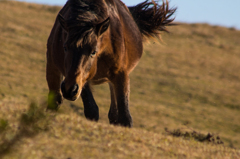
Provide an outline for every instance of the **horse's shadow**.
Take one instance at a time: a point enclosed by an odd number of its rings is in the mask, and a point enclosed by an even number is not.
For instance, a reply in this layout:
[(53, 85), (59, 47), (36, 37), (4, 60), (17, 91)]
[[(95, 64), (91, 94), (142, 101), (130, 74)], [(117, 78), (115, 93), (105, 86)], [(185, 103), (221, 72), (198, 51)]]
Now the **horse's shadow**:
[(69, 106), (73, 111), (75, 113), (80, 116), (84, 117), (84, 111), (83, 107), (78, 106), (72, 103), (70, 103)]
[[(48, 122), (48, 121), (52, 120), (55, 116), (55, 113), (47, 113), (45, 109), (46, 109), (47, 102), (43, 102), (43, 103), (39, 105), (35, 103), (31, 103), (28, 110), (26, 112), (22, 113), (20, 118), (19, 121), (18, 130), (14, 136), (9, 140), (4, 140), (4, 142), (0, 143), (0, 158), (2, 158), (10, 152), (12, 148), (16, 143), (24, 138), (32, 138), (34, 137), (43, 131), (47, 131), (49, 129)], [(73, 110), (73, 112), (80, 116), (84, 116), (84, 109), (81, 107), (75, 104), (71, 103), (69, 103), (69, 107)], [(6, 130), (1, 130), (0, 133), (1, 136), (7, 136), (3, 134), (6, 134), (9, 132)], [(40, 127), (38, 127), (37, 123), (38, 123), (43, 121), (44, 125)]]
[[(40, 105), (39, 105), (34, 102), (32, 102), (29, 106), (28, 110), (20, 115), (18, 129), (15, 134), (11, 134), (13, 135), (11, 139), (6, 139), (7, 134), (12, 131), (10, 127), (5, 127), (7, 128), (1, 131), (0, 130), (0, 134), (2, 137), (2, 141), (0, 145), (0, 158), (2, 158), (9, 153), (12, 148), (16, 143), (24, 138), (32, 138), (34, 137), (43, 131), (47, 131), (49, 129), (48, 125), (48, 121), (52, 119), (55, 115), (46, 115), (45, 107), (47, 102), (45, 102)], [(38, 123), (42, 123), (41, 127), (40, 125), (39, 127)]]

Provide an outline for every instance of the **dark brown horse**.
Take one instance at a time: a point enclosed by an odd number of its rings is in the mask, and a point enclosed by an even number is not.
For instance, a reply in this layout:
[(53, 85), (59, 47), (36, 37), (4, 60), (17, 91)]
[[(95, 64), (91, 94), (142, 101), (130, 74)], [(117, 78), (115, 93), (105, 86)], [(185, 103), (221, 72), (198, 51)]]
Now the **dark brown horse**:
[(176, 9), (169, 9), (168, 2), (164, 3), (160, 6), (154, 1), (150, 2), (146, 1), (136, 6), (127, 8), (120, 0), (68, 0), (64, 7), (62, 8), (57, 17), (47, 43), (47, 71), (46, 76), (49, 88), (49, 100), (48, 109), (57, 109), (62, 102), (63, 98), (74, 101), (81, 95), (84, 106), (84, 111), (86, 118), (97, 121), (99, 118), (99, 112), (89, 85), (100, 84), (108, 81), (111, 93), (111, 103), (108, 116), (111, 124), (118, 124), (130, 127), (132, 126), (132, 119), (128, 108), (130, 84), (129, 77), (130, 72), (134, 69), (142, 55), (143, 47), (143, 38), (154, 37), (158, 37), (160, 31), (167, 31), (165, 26), (169, 25), (174, 20), (170, 18)]

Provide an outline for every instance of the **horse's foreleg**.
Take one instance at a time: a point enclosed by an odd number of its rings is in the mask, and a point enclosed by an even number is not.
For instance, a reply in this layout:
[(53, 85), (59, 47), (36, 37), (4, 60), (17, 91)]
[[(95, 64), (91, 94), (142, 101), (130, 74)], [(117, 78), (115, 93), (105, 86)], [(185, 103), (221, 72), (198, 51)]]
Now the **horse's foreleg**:
[(81, 95), (82, 100), (84, 105), (84, 113), (86, 118), (90, 120), (98, 121), (99, 117), (99, 110), (97, 105), (93, 97), (90, 87), (88, 83), (86, 83), (82, 90)]
[(110, 124), (117, 124), (118, 117), (117, 102), (115, 92), (114, 87), (112, 83), (109, 83), (110, 92), (111, 96), (111, 102), (110, 109), (108, 115), (109, 120)]
[(54, 64), (49, 61), (47, 61), (46, 77), (49, 89), (48, 102), (48, 103), (47, 109), (53, 110), (57, 110), (59, 109), (59, 105), (62, 103), (63, 99), (63, 96), (62, 98), (60, 87), (62, 80), (63, 77), (59, 70), (58, 70)]
[(128, 75), (129, 74), (123, 73), (119, 73), (121, 74), (117, 75), (113, 82), (117, 101), (118, 117), (117, 124), (119, 124), (123, 126), (132, 127), (132, 118), (130, 114), (129, 107), (129, 101), (130, 85), (130, 81)]

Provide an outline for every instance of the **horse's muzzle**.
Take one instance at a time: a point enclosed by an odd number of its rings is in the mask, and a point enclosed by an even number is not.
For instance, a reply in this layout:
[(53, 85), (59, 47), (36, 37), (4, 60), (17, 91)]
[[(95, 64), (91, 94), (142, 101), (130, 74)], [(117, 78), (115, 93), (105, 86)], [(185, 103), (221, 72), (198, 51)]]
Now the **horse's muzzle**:
[(78, 96), (79, 90), (79, 85), (77, 84), (74, 85), (67, 90), (66, 89), (64, 80), (61, 85), (61, 89), (63, 97), (68, 100), (74, 101), (78, 98), (79, 94)]

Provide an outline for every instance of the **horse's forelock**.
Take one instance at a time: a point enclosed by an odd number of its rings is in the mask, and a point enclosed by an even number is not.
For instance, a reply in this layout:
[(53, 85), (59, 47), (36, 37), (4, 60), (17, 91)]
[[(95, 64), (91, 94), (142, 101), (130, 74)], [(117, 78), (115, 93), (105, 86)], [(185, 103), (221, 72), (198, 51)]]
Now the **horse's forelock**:
[(87, 43), (91, 43), (93, 40), (94, 27), (90, 27), (92, 28), (86, 28), (78, 29), (76, 28), (70, 31), (68, 37), (67, 41), (66, 42), (67, 45), (72, 46), (77, 46), (77, 47), (87, 44)]
[(99, 0), (68, 0), (70, 9), (70, 15), (69, 19), (66, 20), (67, 26), (69, 29), (69, 37), (66, 43), (70, 45), (74, 44), (79, 46), (92, 41), (92, 36), (91, 36), (94, 32), (94, 27), (98, 24), (105, 20), (109, 15), (108, 14), (107, 7), (105, 3), (105, 1)]
[(108, 16), (107, 5), (106, 7), (105, 1), (101, 0), (68, 0), (71, 12), (71, 16), (70, 19), (79, 22), (89, 22), (97, 24), (101, 22), (107, 18)]

